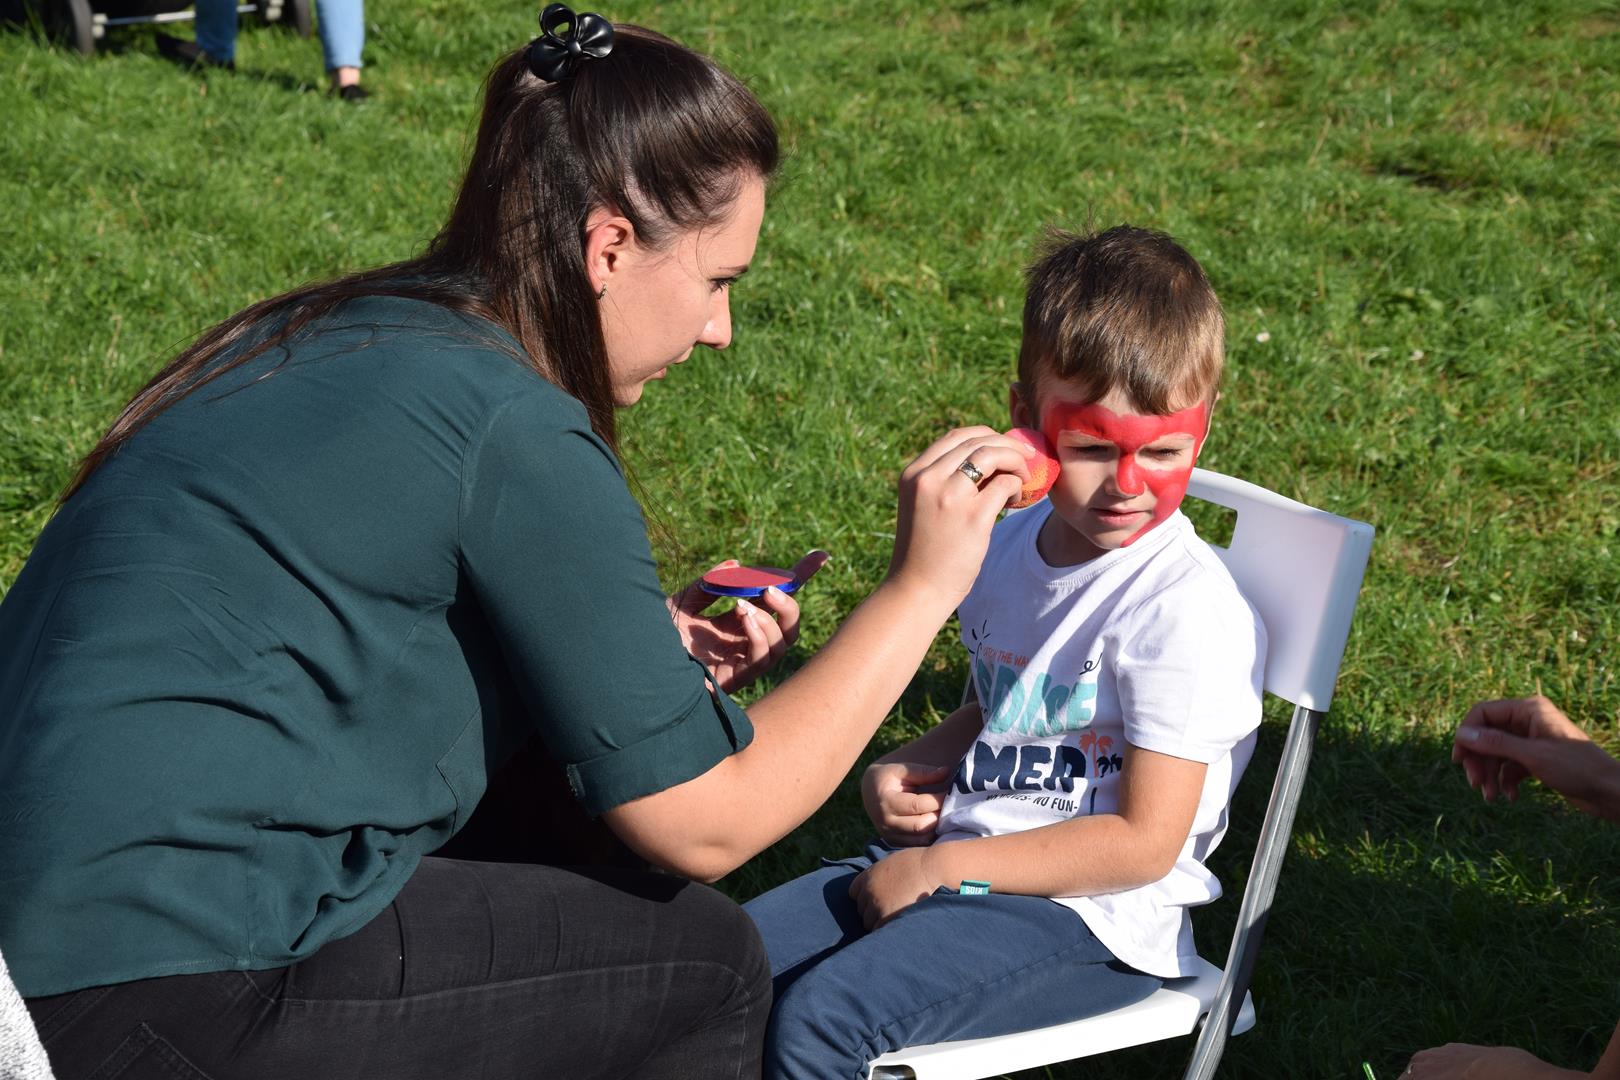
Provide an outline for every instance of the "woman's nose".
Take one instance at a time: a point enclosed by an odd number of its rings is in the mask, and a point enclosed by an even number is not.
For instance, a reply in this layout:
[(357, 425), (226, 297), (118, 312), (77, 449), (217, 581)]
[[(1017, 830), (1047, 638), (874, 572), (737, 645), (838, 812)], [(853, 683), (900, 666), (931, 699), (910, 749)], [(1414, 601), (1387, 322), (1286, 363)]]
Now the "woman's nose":
[(721, 289), (717, 294), (716, 306), (699, 340), (703, 344), (715, 349), (724, 349), (730, 344), (732, 337), (732, 327), (729, 306), (729, 289)]

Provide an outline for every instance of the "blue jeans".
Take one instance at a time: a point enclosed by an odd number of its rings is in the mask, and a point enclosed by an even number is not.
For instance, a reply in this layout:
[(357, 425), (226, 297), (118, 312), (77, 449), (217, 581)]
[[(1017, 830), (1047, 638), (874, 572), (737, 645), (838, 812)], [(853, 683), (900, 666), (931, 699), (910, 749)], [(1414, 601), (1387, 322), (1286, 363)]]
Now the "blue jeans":
[[(339, 67), (360, 67), (364, 36), (363, 0), (316, 0), (317, 29), (322, 45), (325, 69), (330, 71)], [(237, 5), (235, 0), (199, 0), (195, 5), (195, 35), (198, 46), (212, 58), (222, 63), (233, 61), (237, 32)]]
[(1003, 1034), (1073, 1020), (1131, 1004), (1158, 989), (1162, 981), (1119, 962), (1094, 936), (1077, 913), (1045, 898), (1005, 894), (963, 895), (941, 889), (909, 907), (874, 932), (866, 933), (847, 889), (857, 873), (892, 851), (873, 843), (866, 856), (830, 863), (743, 905), (761, 931), (770, 960), (776, 1000), (765, 1042), (765, 1080), (861, 1080), (871, 1059), (902, 1046)]

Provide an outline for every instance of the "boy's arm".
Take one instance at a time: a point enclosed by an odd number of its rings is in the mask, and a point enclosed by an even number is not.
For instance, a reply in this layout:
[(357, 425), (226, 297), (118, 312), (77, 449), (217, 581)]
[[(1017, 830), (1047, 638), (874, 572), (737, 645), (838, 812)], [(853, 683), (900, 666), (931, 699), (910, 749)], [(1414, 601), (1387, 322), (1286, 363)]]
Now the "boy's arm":
[(958, 708), (938, 724), (920, 736), (877, 759), (874, 765), (899, 762), (908, 762), (939, 766), (956, 766), (983, 727), (982, 711), (976, 697)]
[(1015, 833), (956, 841), (890, 855), (863, 873), (851, 890), (870, 928), (939, 887), (954, 889), (965, 879), (988, 881), (996, 892), (1057, 897), (1117, 892), (1147, 884), (1168, 874), (1191, 831), (1207, 769), (1204, 764), (1127, 745), (1121, 776), (1120, 806), (1116, 813), (1091, 815)]
[(988, 880), (997, 892), (1055, 897), (1085, 895), (1121, 891), (1157, 881), (1171, 870), (1191, 831), (1207, 769), (1205, 764), (1127, 745), (1121, 771), (1120, 803), (1117, 812), (1079, 817), (1022, 832), (957, 841), (930, 850), (932, 878), (952, 889), (964, 879)]
[(956, 765), (979, 732), (982, 724), (980, 708), (975, 700), (959, 708), (938, 725), (871, 764), (861, 778), (862, 803), (880, 838), (895, 848), (931, 845), (947, 788)]

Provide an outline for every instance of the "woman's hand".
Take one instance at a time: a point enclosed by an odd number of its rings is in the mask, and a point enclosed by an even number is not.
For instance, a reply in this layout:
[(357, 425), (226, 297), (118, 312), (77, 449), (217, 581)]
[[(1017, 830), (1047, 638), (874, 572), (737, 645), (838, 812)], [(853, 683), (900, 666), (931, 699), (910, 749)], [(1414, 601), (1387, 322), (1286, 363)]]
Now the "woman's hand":
[(1456, 733), (1452, 757), (1463, 766), (1470, 785), (1480, 791), (1487, 801), (1502, 797), (1516, 800), (1521, 781), (1532, 776), (1565, 797), (1575, 807), (1592, 815), (1620, 821), (1620, 762), (1610, 756), (1548, 699), (1537, 697), (1480, 702), (1471, 708)]
[[(797, 639), (799, 631), (799, 607), (791, 596), (773, 588), (762, 594), (758, 604), (740, 598), (733, 609), (717, 616), (706, 616), (701, 613), (720, 598), (704, 590), (698, 581), (666, 600), (685, 649), (711, 672), (721, 690), (729, 694), (744, 688), (776, 664)], [(794, 566), (793, 574), (801, 583), (807, 581), (829, 561), (827, 552), (811, 551)], [(737, 560), (726, 560), (712, 569), (738, 566)]]
[(1419, 1052), (1411, 1060), (1399, 1080), (1525, 1080), (1554, 1080), (1558, 1078), (1584, 1078), (1588, 1074), (1553, 1066), (1520, 1049), (1505, 1047), (1489, 1047), (1455, 1043)]
[(893, 847), (913, 847), (931, 845), (953, 767), (904, 762), (874, 763), (863, 774), (861, 787), (863, 804), (880, 838)]
[[(978, 573), (997, 515), (1019, 492), (1029, 473), (1028, 459), (1036, 452), (1024, 443), (982, 426), (954, 430), (934, 443), (904, 470), (899, 481), (899, 502), (894, 551), (889, 570), (889, 580), (914, 582), (927, 594), (949, 601), (952, 608), (966, 595)], [(969, 460), (983, 479), (976, 482), (960, 469)]]
[(931, 848), (900, 850), (878, 861), (855, 877), (849, 888), (849, 895), (855, 902), (867, 931), (873, 930), (912, 904), (932, 894), (941, 883), (933, 879), (929, 869)]

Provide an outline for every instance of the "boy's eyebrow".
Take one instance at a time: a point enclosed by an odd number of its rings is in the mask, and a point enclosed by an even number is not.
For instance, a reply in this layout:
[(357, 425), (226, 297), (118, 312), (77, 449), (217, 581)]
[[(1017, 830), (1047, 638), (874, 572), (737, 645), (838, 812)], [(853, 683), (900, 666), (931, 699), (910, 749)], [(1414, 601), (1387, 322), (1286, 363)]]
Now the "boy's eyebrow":
[(739, 278), (748, 272), (751, 264), (743, 264), (739, 266), (721, 267), (716, 270), (721, 275), (735, 278)]

